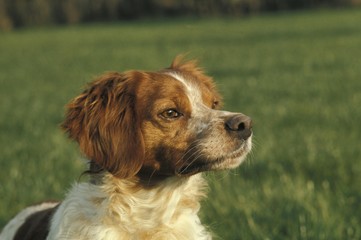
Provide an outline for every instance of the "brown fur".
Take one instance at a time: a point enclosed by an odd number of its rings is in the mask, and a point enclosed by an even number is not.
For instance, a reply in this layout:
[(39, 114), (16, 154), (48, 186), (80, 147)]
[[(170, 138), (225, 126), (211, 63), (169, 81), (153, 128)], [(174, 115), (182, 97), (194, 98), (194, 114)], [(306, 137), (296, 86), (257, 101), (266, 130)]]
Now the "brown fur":
[(74, 185), (56, 211), (54, 207), (56, 203), (27, 208), (16, 216), (4, 229), (1, 235), (10, 240), (16, 232), (16, 239), (45, 239), (48, 234), (48, 239), (152, 239), (198, 239), (209, 240), (211, 236), (202, 225), (197, 214), (200, 207), (200, 199), (204, 194), (205, 183), (200, 173), (206, 171), (236, 168), (244, 160), (252, 145), (252, 120), (243, 114), (219, 110), (221, 103), (221, 98), (212, 79), (204, 74), (194, 61), (185, 62), (178, 56), (169, 68), (156, 72), (131, 71), (122, 73), (112, 72), (104, 74), (88, 85), (86, 89), (69, 103), (62, 127), (70, 138), (78, 142), (81, 151), (90, 161), (91, 180)]
[(113, 73), (108, 73), (102, 76), (95, 81), (79, 96), (69, 103), (65, 120), (62, 126), (72, 139), (78, 141), (81, 151), (90, 159), (94, 161), (100, 166), (118, 177), (123, 178), (134, 176), (139, 170), (143, 164), (144, 150), (144, 145), (136, 115), (135, 93), (136, 81), (129, 82), (129, 79), (137, 76), (137, 73), (130, 72), (125, 74)]
[[(99, 167), (108, 171), (120, 178), (129, 178), (140, 172), (139, 176), (148, 177), (153, 176), (154, 178), (174, 175), (181, 162), (171, 162), (169, 158), (176, 156), (180, 159), (185, 150), (190, 139), (190, 135), (184, 131), (192, 110), (189, 101), (186, 96), (183, 84), (163, 73), (165, 70), (158, 73), (154, 72), (146, 72), (132, 71), (124, 73), (108, 73), (100, 77), (90, 84), (84, 92), (69, 103), (65, 120), (62, 126), (72, 139), (76, 140), (79, 144), (81, 151)], [(183, 62), (178, 56), (173, 62), (170, 68), (173, 71), (178, 71), (197, 85), (201, 89), (203, 101), (211, 108), (219, 108), (221, 104), (221, 99), (211, 78), (204, 75), (202, 70), (196, 66), (196, 61)], [(167, 122), (159, 121), (156, 116), (165, 108), (180, 108), (186, 117), (181, 121)], [(167, 155), (164, 149), (173, 149)], [(158, 153), (163, 153), (161, 159)], [(177, 141), (173, 141), (176, 137)]]

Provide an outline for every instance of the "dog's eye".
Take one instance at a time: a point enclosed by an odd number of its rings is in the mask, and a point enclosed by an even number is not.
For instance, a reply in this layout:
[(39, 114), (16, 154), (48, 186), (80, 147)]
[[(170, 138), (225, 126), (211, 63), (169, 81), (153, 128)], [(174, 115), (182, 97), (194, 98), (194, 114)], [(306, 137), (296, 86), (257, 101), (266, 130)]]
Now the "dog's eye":
[(212, 109), (216, 109), (218, 107), (219, 103), (219, 101), (213, 101), (212, 105)]
[(168, 109), (166, 110), (165, 111), (161, 113), (161, 116), (167, 119), (175, 119), (180, 117), (181, 116), (183, 115), (176, 110), (174, 109)]

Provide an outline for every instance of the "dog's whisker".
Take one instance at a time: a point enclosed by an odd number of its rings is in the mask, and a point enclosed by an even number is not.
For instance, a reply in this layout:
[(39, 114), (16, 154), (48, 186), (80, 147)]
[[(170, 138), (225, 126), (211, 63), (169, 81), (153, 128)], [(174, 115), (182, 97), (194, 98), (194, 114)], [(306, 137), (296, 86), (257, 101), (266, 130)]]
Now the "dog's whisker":
[(188, 160), (192, 158), (193, 156), (197, 156), (197, 154), (198, 154), (203, 150), (201, 149), (197, 149), (197, 150), (193, 152), (193, 153), (188, 156), (187, 157), (186, 159), (182, 159), (183, 161), (183, 165), (186, 164), (187, 164)]
[(184, 164), (181, 169), (182, 169), (181, 174), (185, 172), (189, 167), (192, 167), (190, 166), (196, 162), (196, 160), (197, 160), (201, 157), (205, 155), (202, 153), (198, 155), (188, 164), (187, 165), (184, 169), (183, 166), (184, 168)]
[(152, 178), (156, 171), (156, 169), (154, 169), (148, 179), (148, 181), (147, 185), (149, 186), (151, 182), (151, 178)]
[(192, 147), (188, 148), (188, 149), (176, 162), (177, 165), (180, 161), (184, 160), (183, 158), (190, 152), (194, 150), (197, 146), (197, 142), (198, 144), (201, 140), (202, 139), (197, 139), (193, 141), (190, 145)]

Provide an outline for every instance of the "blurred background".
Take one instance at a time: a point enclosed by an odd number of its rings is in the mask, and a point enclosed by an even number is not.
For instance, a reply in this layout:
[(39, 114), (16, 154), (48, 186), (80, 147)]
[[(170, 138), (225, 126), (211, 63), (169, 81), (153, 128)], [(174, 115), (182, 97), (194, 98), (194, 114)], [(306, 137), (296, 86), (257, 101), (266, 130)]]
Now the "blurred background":
[(252, 117), (254, 122), (254, 148), (247, 160), (240, 168), (231, 171), (205, 174), (209, 181), (209, 194), (201, 209), (202, 220), (214, 233), (215, 239), (361, 239), (361, 29), (361, 0), (197, 0), (136, 0), (132, 1), (118, 0), (0, 0), (0, 229), (20, 210), (28, 205), (51, 199), (62, 199), (73, 182), (87, 180), (80, 177), (85, 165), (75, 143), (71, 142), (59, 128), (67, 102), (81, 92), (84, 85), (105, 71), (125, 71), (130, 69), (157, 70), (168, 67), (175, 56), (187, 52), (189, 58), (196, 58), (207, 73), (213, 77), (224, 97), (225, 109), (244, 113)]
[(0, 0), (0, 28), (6, 30), (26, 26), (31, 26), (55, 24), (74, 24), (88, 22), (131, 20), (143, 18), (164, 17), (195, 16), (199, 17), (210, 16), (214, 17), (225, 16), (237, 17), (268, 12), (330, 7), (335, 8), (340, 7), (361, 6), (361, 0), (182, 0), (136, 0), (132, 1), (122, 0), (99, 0), (95, 1), (89, 0)]

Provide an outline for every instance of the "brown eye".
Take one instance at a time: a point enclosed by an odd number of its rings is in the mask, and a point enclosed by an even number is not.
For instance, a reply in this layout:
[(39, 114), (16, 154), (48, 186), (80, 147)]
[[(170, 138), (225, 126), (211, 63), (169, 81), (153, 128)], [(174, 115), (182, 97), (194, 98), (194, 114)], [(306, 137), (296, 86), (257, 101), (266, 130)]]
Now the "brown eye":
[(168, 119), (175, 119), (180, 117), (181, 116), (183, 115), (176, 110), (174, 109), (168, 109), (163, 112), (161, 114), (162, 117)]
[(216, 109), (218, 107), (219, 103), (219, 101), (214, 101), (212, 104), (212, 109)]

